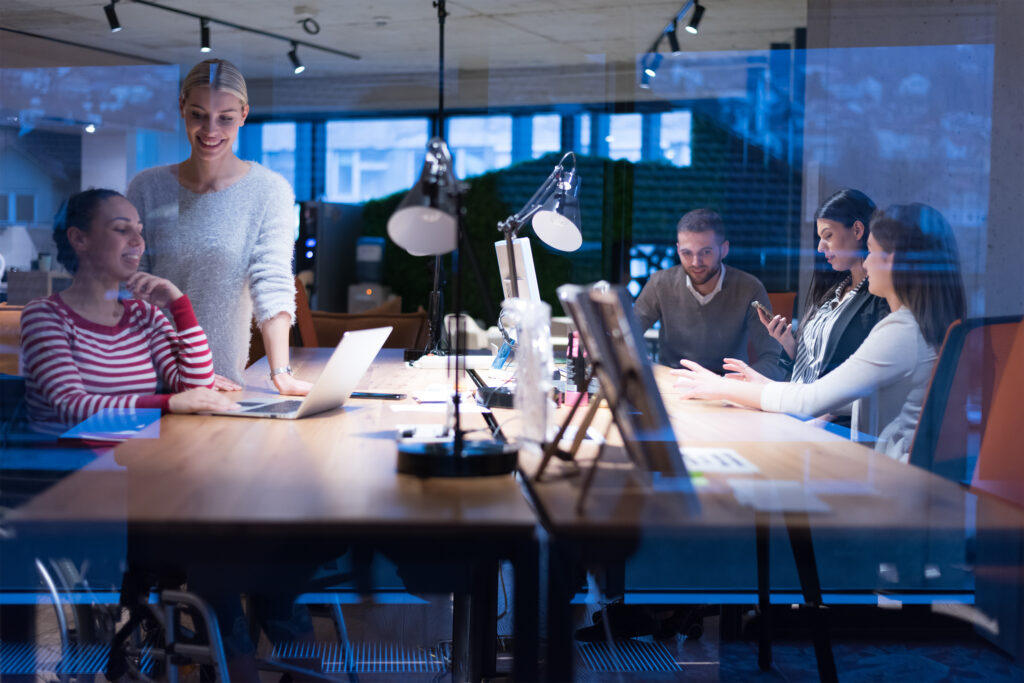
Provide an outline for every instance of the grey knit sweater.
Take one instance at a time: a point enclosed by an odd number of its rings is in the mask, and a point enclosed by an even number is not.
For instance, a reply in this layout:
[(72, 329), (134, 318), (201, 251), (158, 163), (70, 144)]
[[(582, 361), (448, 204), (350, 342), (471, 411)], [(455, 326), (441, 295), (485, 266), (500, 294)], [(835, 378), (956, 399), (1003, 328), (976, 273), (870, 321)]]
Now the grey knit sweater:
[(678, 368), (680, 359), (693, 360), (708, 369), (721, 374), (723, 358), (728, 357), (748, 360), (748, 336), (757, 355), (753, 368), (770, 379), (783, 379), (785, 373), (779, 366), (781, 345), (770, 336), (750, 305), (753, 300), (767, 302), (767, 294), (762, 283), (752, 275), (732, 267), (726, 268), (721, 289), (710, 302), (702, 307), (686, 286), (686, 273), (681, 265), (654, 272), (634, 303), (634, 311), (643, 329), (647, 329), (660, 319), (659, 344), (659, 363)]
[(254, 162), (247, 174), (230, 187), (213, 193), (196, 194), (178, 184), (177, 165), (155, 167), (139, 173), (130, 183), (126, 196), (140, 212), (146, 245), (142, 269), (174, 282), (191, 299), (198, 321), (208, 337), (216, 372), (239, 382), (247, 362), (251, 319), (261, 322), (285, 311), (294, 319), (295, 303), (292, 264), (295, 234), (294, 193), (286, 180), (280, 175)]

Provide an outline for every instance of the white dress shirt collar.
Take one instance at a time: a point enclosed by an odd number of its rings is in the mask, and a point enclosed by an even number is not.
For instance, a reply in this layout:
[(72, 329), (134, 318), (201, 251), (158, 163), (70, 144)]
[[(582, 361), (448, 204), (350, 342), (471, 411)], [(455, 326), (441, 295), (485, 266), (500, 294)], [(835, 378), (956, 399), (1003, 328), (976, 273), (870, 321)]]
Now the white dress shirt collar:
[(686, 286), (701, 306), (707, 305), (722, 289), (726, 267), (722, 262), (716, 287), (708, 295), (703, 295), (694, 288), (689, 275), (686, 276)]

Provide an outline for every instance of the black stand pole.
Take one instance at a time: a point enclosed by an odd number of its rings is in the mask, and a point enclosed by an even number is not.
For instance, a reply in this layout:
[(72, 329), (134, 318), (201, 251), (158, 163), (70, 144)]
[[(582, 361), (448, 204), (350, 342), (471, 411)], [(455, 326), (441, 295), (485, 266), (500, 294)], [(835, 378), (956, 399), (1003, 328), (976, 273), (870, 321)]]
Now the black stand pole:
[[(467, 441), (461, 423), (461, 384), (465, 370), (466, 358), (462, 348), (462, 316), (457, 314), (453, 357), (449, 355), (449, 372), (454, 371), (454, 393), (452, 398), (454, 410), (454, 431), (452, 440), (398, 442), (398, 472), (422, 477), (452, 477), (498, 475), (510, 473), (516, 469), (518, 449), (514, 445), (492, 439), (476, 439)], [(458, 251), (453, 254), (453, 268), (455, 272), (454, 297), (456, 312), (460, 312), (462, 301), (463, 274)], [(456, 193), (458, 244), (464, 244), (464, 228), (462, 198), (462, 188), (457, 185), (452, 190)]]
[[(463, 203), (464, 187), (457, 179), (450, 184), (446, 182), (438, 184), (437, 192), (450, 192), (455, 199), (457, 228), (456, 249), (451, 260), (455, 273), (454, 294), (456, 318), (455, 343), (448, 346), (454, 347), (454, 364), (450, 355), (448, 366), (450, 374), (454, 370), (453, 416), (454, 432), (452, 440), (398, 442), (398, 473), (410, 474), (420, 477), (452, 477), (510, 474), (517, 466), (517, 448), (513, 445), (492, 439), (471, 440), (467, 442), (461, 424), (461, 383), (465, 369), (465, 356), (463, 348), (462, 288), (463, 282), (460, 249), (470, 250), (463, 217), (464, 210)], [(438, 136), (443, 139), (444, 125), (444, 29), (446, 15), (445, 0), (435, 0), (434, 5), (438, 11), (440, 48), (439, 59), (439, 79)], [(441, 257), (437, 255), (435, 263), (435, 288), (431, 295), (431, 320), (435, 321), (431, 339), (432, 349), (437, 349), (440, 343), (432, 338), (436, 335), (440, 339), (443, 335), (443, 309), (441, 305), (440, 268)], [(449, 156), (448, 178), (455, 179)]]

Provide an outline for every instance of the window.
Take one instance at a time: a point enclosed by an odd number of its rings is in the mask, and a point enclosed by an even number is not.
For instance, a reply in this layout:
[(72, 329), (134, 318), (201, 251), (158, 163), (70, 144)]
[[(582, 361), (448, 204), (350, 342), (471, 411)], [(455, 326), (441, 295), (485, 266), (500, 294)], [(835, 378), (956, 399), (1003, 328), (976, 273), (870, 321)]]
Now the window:
[(547, 153), (561, 151), (561, 116), (554, 114), (544, 114), (532, 116), (532, 141), (531, 158), (538, 158)]
[(591, 154), (591, 114), (581, 114), (576, 117), (577, 140), (575, 142), (575, 148), (580, 154), (585, 155)]
[(691, 135), (692, 131), (692, 114), (688, 109), (660, 114), (660, 153), (662, 158), (679, 167), (689, 167), (692, 162)]
[(28, 193), (9, 192), (0, 194), (0, 223), (8, 223), (30, 225), (36, 221), (36, 198), (34, 194)]
[(279, 173), (294, 187), (295, 181), (296, 124), (292, 122), (283, 122), (279, 123), (266, 123), (261, 125), (262, 145), (262, 151), (261, 164)]
[(606, 139), (608, 146), (608, 155), (610, 159), (626, 159), (637, 163), (641, 159), (642, 119), (642, 114), (611, 114), (609, 118), (609, 133)]
[(429, 127), (426, 118), (377, 119), (328, 121), (326, 125), (327, 166), (326, 171), (326, 200), (339, 202), (360, 202), (385, 196), (411, 187), (416, 180), (423, 162)]
[(35, 221), (35, 196), (32, 194), (14, 194), (14, 220), (19, 223), (31, 223)]
[(448, 123), (449, 129), (448, 142), (455, 161), (456, 175), (462, 179), (483, 174), (488, 171), (508, 166), (511, 162), (512, 136), (512, 116), (466, 116), (451, 118)]

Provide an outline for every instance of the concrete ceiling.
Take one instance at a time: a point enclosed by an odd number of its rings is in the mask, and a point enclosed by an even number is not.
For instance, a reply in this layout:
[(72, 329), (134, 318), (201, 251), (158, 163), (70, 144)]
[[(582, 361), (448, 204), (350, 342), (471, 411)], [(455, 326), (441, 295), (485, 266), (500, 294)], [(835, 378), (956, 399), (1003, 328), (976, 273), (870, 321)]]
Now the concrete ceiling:
[[(663, 27), (684, 3), (678, 0), (449, 0), (446, 30), (446, 58), (450, 68), (471, 71), (634, 63), (637, 54), (645, 52)], [(358, 61), (304, 47), (298, 49), (308, 77), (408, 73), (437, 71), (438, 16), (430, 0), (301, 0), (292, 3), (273, 0), (162, 0), (168, 6), (356, 54)], [(110, 33), (103, 10), (106, 0), (5, 0), (0, 7), (0, 27), (160, 63), (178, 64), (185, 70), (204, 57), (199, 51), (199, 20), (125, 0), (115, 6), (124, 30)], [(698, 36), (679, 31), (683, 51), (764, 50), (773, 42), (792, 42), (795, 28), (806, 26), (807, 0), (704, 0), (706, 10)], [(250, 79), (291, 77), (287, 43), (212, 23), (212, 54), (235, 61)], [(19, 35), (3, 32), (0, 53), (6, 66), (57, 66), (66, 50), (29, 50)], [(318, 35), (307, 35), (297, 20), (311, 13), (322, 28)]]

